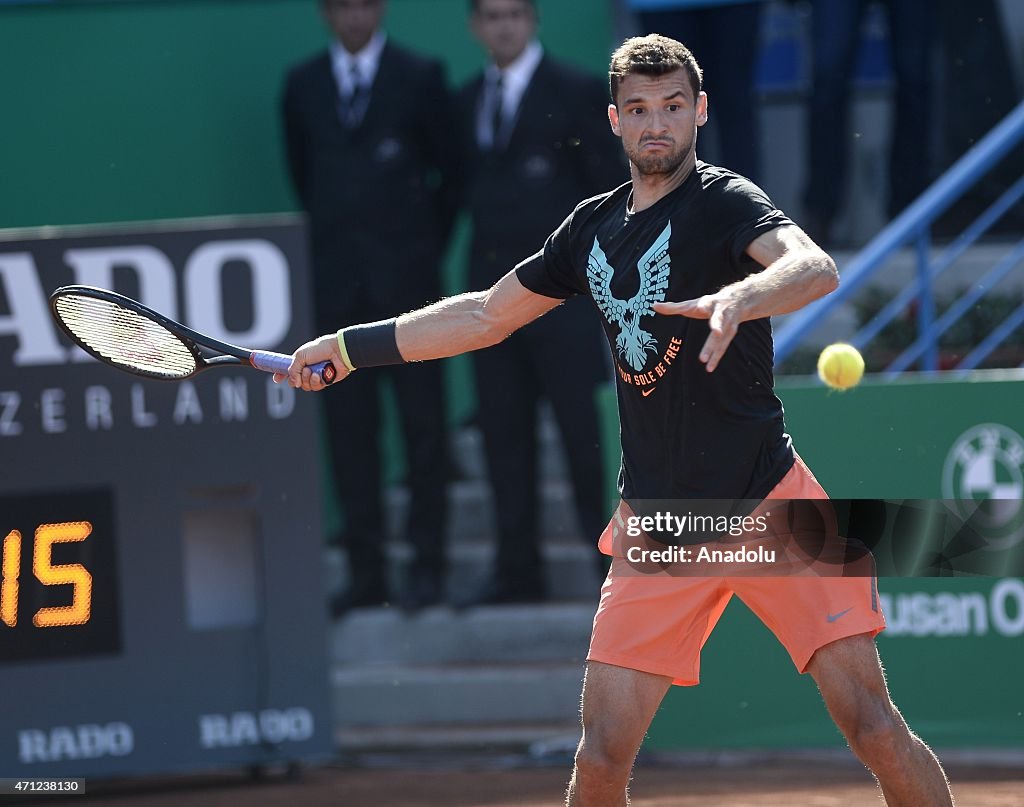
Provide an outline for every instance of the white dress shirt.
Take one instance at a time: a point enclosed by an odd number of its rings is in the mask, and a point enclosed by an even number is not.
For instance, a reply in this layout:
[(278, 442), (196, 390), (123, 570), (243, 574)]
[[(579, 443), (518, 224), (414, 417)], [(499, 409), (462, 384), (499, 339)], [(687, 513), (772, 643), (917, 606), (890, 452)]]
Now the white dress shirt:
[[(502, 81), (502, 104), (505, 138), (512, 127), (524, 94), (543, 56), (543, 49), (540, 43), (534, 39), (524, 50), (517, 59), (501, 71), (493, 62), (484, 71), (484, 89), (493, 87), (500, 74)], [(486, 100), (478, 106), (477, 127), (478, 142), (484, 147), (492, 147), (492, 124), (493, 120)]]
[(360, 84), (367, 90), (372, 85), (378, 70), (381, 54), (386, 42), (386, 34), (382, 31), (377, 31), (364, 48), (355, 54), (350, 54), (338, 41), (333, 41), (330, 46), (330, 53), (333, 73), (340, 93), (343, 97), (351, 97), (355, 90), (354, 75), (358, 75)]

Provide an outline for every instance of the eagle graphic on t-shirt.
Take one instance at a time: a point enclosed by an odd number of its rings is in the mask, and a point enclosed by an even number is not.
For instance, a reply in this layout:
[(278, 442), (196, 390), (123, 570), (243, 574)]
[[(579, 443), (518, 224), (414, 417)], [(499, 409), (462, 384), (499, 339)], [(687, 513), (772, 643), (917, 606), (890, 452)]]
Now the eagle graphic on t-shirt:
[(652, 334), (640, 327), (642, 317), (654, 315), (653, 303), (664, 301), (669, 281), (670, 267), (669, 242), (672, 223), (668, 223), (663, 231), (637, 263), (640, 279), (638, 292), (628, 300), (617, 299), (612, 293), (611, 286), (614, 271), (596, 236), (588, 260), (587, 277), (594, 300), (609, 323), (620, 328), (615, 344), (618, 355), (637, 371), (643, 370), (649, 352), (657, 352), (657, 342)]

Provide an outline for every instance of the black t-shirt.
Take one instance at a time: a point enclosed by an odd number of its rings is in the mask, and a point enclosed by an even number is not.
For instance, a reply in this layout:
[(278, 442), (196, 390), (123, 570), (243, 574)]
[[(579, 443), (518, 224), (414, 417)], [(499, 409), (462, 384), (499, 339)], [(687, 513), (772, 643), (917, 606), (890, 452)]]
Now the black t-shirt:
[(792, 444), (784, 429), (782, 404), (773, 392), (773, 344), (769, 318), (743, 322), (716, 370), (709, 374), (697, 357), (710, 331), (706, 320), (654, 314), (652, 302), (690, 300), (716, 291), (764, 268), (744, 253), (756, 237), (790, 221), (755, 184), (733, 172), (700, 162), (679, 187), (642, 212), (627, 213), (631, 183), (580, 204), (538, 252), (515, 269), (520, 282), (529, 290), (555, 299), (588, 294), (600, 310), (615, 364), (622, 450), (619, 490), (625, 499), (762, 499), (781, 479), (794, 463)]

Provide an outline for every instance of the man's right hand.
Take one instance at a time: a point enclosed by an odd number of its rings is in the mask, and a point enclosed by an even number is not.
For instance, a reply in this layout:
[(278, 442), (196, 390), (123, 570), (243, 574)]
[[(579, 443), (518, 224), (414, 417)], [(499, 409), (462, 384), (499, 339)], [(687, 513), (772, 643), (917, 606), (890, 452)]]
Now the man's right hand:
[(327, 387), (319, 376), (310, 371), (309, 366), (324, 361), (331, 361), (337, 373), (335, 384), (347, 377), (350, 373), (342, 360), (336, 334), (332, 333), (320, 337), (303, 345), (295, 351), (287, 375), (275, 374), (273, 379), (278, 383), (287, 380), (291, 387), (308, 391), (320, 391)]

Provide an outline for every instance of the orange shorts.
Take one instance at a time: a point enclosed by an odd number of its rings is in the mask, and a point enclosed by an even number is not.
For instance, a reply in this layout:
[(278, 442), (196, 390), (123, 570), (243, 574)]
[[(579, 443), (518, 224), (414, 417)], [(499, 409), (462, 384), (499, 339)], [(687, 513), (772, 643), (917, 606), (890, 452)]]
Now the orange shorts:
[[(875, 635), (885, 629), (874, 577), (672, 577), (636, 575), (623, 557), (613, 557), (594, 620), (588, 660), (671, 677), (676, 685), (696, 685), (699, 681), (700, 652), (734, 593), (739, 597), (781, 641), (799, 671), (804, 673), (816, 649), (844, 637), (866, 633)], [(824, 491), (798, 456), (793, 467), (769, 494), (768, 499), (805, 499), (828, 498)], [(599, 545), (607, 552), (615, 522), (611, 522), (602, 535)]]

